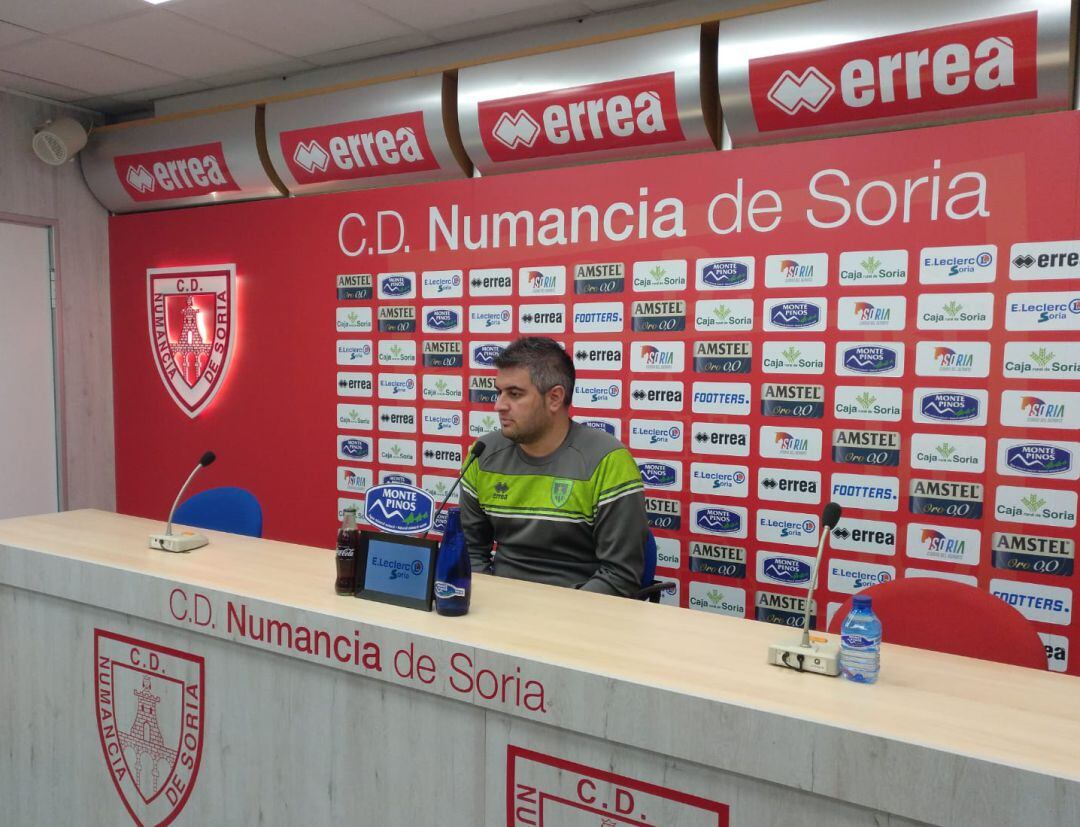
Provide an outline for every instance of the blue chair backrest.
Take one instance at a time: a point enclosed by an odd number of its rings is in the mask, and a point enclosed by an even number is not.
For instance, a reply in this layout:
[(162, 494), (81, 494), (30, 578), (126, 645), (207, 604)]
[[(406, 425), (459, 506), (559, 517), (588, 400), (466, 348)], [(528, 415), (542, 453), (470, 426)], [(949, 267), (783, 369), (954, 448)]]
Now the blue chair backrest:
[(234, 487), (220, 487), (206, 490), (192, 496), (178, 506), (173, 519), (175, 523), (206, 529), (257, 537), (262, 537), (262, 509), (256, 497), (245, 489)]
[(657, 562), (657, 543), (651, 531), (648, 531), (644, 551), (644, 563), (642, 579), (642, 587), (644, 588), (653, 584), (655, 577)]

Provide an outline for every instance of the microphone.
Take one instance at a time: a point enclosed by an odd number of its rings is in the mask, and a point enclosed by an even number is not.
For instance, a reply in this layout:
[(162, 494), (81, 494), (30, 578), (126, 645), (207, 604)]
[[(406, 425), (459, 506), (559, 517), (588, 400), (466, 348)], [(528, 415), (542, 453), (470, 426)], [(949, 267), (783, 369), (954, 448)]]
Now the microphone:
[(813, 594), (817, 584), (818, 575), (826, 540), (841, 518), (842, 509), (836, 502), (829, 502), (823, 509), (821, 521), (822, 530), (805, 602), (802, 630), (802, 639), (798, 645), (774, 644), (769, 647), (769, 663), (775, 665), (832, 676), (839, 675), (839, 644), (835, 642), (827, 642), (816, 645), (812, 644), (810, 638), (810, 617)]
[(473, 447), (469, 457), (445, 498), (437, 510), (432, 520), (431, 529), (424, 533), (425, 537), (431, 530), (435, 528), (437, 518), (443, 511), (458, 485), (470, 466), (484, 451), (486, 447), (484, 443), (477, 441)]
[(149, 536), (149, 548), (172, 552), (186, 552), (206, 545), (210, 542), (205, 536), (192, 532), (185, 532), (179, 535), (174, 535), (172, 529), (173, 518), (177, 507), (185, 491), (198, 471), (214, 462), (216, 458), (214, 451), (206, 451), (181, 488), (176, 497), (170, 511), (165, 534), (154, 534)]

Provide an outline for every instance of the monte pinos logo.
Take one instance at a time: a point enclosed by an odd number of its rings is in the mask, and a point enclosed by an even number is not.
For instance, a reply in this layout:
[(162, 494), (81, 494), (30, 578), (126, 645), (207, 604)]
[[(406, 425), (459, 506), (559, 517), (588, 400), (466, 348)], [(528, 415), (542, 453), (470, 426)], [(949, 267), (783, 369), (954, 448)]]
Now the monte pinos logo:
[(147, 303), (150, 343), (155, 365), (166, 388), (176, 404), (191, 418), (198, 416), (211, 402), (221, 387), (230, 364), (236, 337), (236, 281), (234, 264), (152, 269), (147, 270)]
[(205, 712), (205, 666), (203, 657), (95, 628), (94, 641), (95, 712), (106, 768), (125, 807), (138, 827), (165, 827), (182, 812), (195, 786), (202, 754)]
[(993, 105), (1037, 98), (1037, 15), (1034, 11), (834, 45), (819, 49), (752, 59), (749, 66), (749, 88), (758, 131), (765, 132), (915, 115), (944, 110)]

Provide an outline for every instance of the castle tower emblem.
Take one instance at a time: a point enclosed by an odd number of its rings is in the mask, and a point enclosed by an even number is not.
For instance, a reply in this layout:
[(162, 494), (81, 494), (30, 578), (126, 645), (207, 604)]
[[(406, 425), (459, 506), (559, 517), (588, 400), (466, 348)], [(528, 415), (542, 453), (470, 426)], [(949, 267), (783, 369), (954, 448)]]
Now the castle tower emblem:
[(186, 806), (194, 789), (201, 760), (204, 728), (204, 661), (202, 657), (95, 628), (94, 659), (96, 718), (106, 767), (124, 807), (138, 827), (162, 827), (172, 822)]
[(148, 316), (151, 346), (155, 365), (166, 388), (176, 404), (191, 418), (198, 416), (214, 398), (222, 386), (230, 364), (236, 332), (235, 307), (235, 264), (154, 269), (147, 270), (148, 296)]

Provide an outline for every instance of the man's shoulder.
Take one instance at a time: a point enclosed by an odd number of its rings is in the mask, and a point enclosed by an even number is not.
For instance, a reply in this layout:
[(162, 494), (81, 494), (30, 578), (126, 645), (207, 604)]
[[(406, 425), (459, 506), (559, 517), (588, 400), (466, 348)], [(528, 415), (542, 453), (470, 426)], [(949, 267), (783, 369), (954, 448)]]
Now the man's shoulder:
[(489, 458), (497, 453), (507, 450), (513, 447), (514, 443), (502, 434), (501, 430), (496, 430), (481, 435), (476, 442), (484, 445), (484, 449), (483, 457)]
[(611, 434), (605, 431), (574, 422), (572, 422), (572, 446), (580, 452), (589, 466), (594, 467), (600, 463), (606, 456), (618, 451), (627, 451), (627, 447)]

